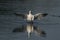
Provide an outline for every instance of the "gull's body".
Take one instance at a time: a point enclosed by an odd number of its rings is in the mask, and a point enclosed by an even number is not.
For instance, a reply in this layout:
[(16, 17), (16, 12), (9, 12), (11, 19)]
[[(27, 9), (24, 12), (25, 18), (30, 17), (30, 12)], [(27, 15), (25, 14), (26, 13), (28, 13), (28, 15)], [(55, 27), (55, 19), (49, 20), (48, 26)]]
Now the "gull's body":
[(33, 22), (33, 20), (37, 19), (41, 19), (41, 18), (46, 16), (47, 15), (49, 14), (45, 13), (38, 13), (34, 15), (33, 15), (31, 11), (30, 10), (28, 14), (17, 14), (15, 15), (20, 16), (24, 18), (29, 22)]
[(32, 25), (28, 24), (26, 27), (26, 30), (28, 34), (28, 37), (30, 37), (32, 32), (33, 32), (34, 29)]
[(34, 15), (31, 14), (31, 11), (29, 11), (29, 14), (27, 16), (27, 21), (33, 21), (34, 19)]
[(27, 32), (28, 36), (29, 39), (31, 35), (33, 32), (34, 32), (38, 34), (40, 37), (41, 35), (44, 36), (47, 34), (38, 27), (33, 26), (33, 24), (27, 24), (26, 27), (24, 25), (23, 27), (14, 29), (13, 32)]

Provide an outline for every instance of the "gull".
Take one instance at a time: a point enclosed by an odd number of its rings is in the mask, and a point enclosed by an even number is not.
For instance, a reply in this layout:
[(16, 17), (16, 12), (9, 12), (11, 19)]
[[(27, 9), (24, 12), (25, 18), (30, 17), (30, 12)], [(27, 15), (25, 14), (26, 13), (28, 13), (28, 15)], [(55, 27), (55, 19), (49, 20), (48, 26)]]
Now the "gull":
[(49, 14), (45, 13), (38, 13), (34, 15), (32, 14), (31, 9), (28, 14), (19, 14), (15, 13), (16, 16), (19, 16), (26, 19), (28, 22), (33, 22), (33, 20), (38, 19), (40, 20), (41, 18), (47, 16)]
[(33, 26), (33, 24), (26, 24), (28, 25), (18, 28), (16, 28), (12, 31), (15, 32), (27, 32), (28, 36), (28, 38), (30, 38), (32, 33), (34, 33), (40, 36), (45, 37), (46, 35), (45, 31), (42, 30), (38, 27)]

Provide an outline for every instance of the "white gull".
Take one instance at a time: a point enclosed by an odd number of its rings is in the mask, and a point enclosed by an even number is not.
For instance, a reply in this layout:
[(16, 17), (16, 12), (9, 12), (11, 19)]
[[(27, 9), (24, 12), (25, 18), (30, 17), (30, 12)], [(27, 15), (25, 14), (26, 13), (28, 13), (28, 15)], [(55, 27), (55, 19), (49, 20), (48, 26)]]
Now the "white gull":
[(32, 13), (30, 9), (29, 14), (19, 14), (15, 13), (16, 16), (19, 16), (25, 18), (28, 22), (32, 22), (36, 19), (40, 19), (39, 20), (43, 17), (47, 16), (49, 14), (45, 13), (38, 13), (34, 15)]

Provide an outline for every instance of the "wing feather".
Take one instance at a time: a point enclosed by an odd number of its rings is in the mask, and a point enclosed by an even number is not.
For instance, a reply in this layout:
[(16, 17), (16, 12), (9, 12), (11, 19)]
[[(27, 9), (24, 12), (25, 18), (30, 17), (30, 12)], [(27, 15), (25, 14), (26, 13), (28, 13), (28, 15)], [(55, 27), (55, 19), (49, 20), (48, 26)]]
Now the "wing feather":
[(27, 16), (27, 14), (21, 14), (13, 13), (17, 16), (21, 16), (19, 17), (26, 18)]
[(42, 30), (38, 27), (34, 27), (35, 33), (40, 36), (45, 37), (46, 37), (46, 35), (45, 31)]
[(34, 19), (40, 18), (44, 17), (48, 15), (47, 13), (39, 13), (34, 15)]
[(13, 32), (25, 32), (26, 31), (26, 27), (24, 26), (21, 27), (13, 29)]

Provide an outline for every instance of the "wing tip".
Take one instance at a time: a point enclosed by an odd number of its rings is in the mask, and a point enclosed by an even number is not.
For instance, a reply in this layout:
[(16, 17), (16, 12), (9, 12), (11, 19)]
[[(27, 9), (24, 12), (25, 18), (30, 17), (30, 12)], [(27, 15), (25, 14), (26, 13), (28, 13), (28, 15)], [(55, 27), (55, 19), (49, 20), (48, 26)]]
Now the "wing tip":
[(15, 28), (15, 30), (14, 28), (12, 32), (23, 32), (25, 30), (22, 28)]
[(41, 32), (42, 37), (46, 37), (46, 32), (44, 31)]
[(44, 17), (48, 15), (48, 13), (44, 13), (43, 15)]

